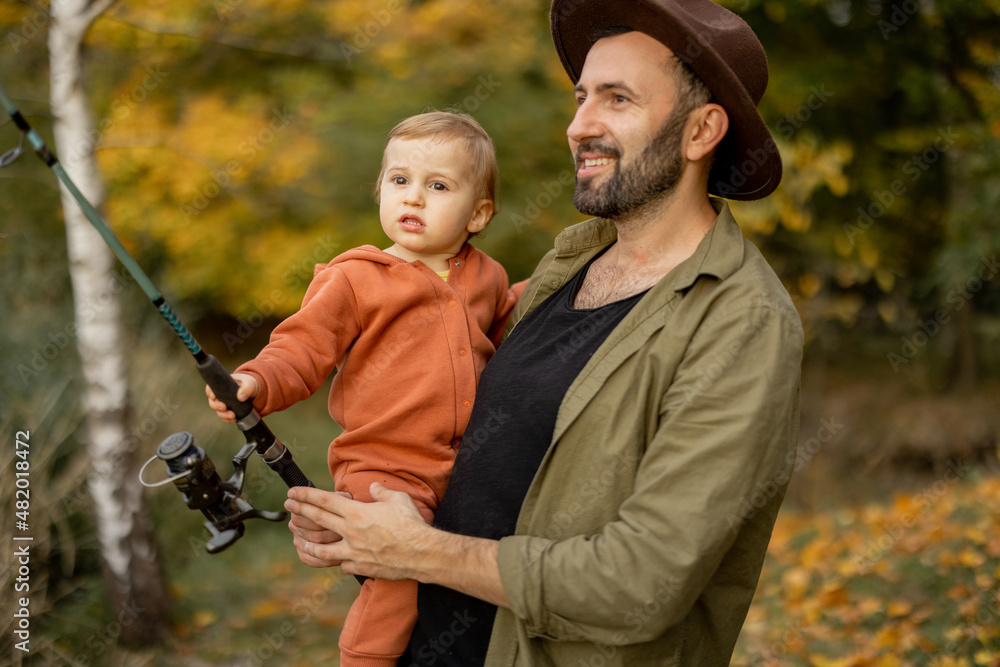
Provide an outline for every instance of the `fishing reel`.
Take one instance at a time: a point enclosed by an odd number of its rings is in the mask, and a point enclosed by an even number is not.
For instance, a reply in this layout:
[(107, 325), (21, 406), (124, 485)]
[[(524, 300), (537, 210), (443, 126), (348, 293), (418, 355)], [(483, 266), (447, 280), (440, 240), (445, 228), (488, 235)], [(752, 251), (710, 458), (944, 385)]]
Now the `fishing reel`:
[[(182, 493), (185, 504), (191, 509), (201, 511), (207, 519), (204, 525), (212, 536), (206, 545), (206, 550), (213, 554), (220, 552), (231, 545), (245, 533), (244, 520), (255, 518), (278, 522), (287, 519), (287, 512), (261, 510), (254, 507), (242, 495), (247, 463), (256, 448), (254, 442), (248, 442), (233, 458), (234, 472), (228, 481), (222, 481), (213, 463), (202, 448), (196, 445), (193, 435), (188, 432), (178, 432), (163, 440), (157, 448), (156, 455), (148, 460), (140, 472), (140, 480), (146, 487), (155, 487), (171, 482)], [(146, 467), (157, 458), (165, 462), (171, 476), (162, 482), (148, 483), (143, 480), (142, 474)]]

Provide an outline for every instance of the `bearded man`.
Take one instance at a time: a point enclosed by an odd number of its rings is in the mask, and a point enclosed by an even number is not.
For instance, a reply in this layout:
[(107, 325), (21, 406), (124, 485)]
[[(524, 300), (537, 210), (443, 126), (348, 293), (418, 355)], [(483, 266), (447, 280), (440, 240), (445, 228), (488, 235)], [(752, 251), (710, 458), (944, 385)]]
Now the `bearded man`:
[(503, 666), (674, 665), (727, 666), (748, 609), (795, 458), (802, 340), (801, 322), (785, 289), (756, 248), (743, 237), (723, 198), (756, 200), (774, 191), (782, 166), (772, 138), (756, 108), (767, 82), (767, 59), (754, 33), (740, 18), (709, 0), (555, 0), (551, 9), (552, 34), (558, 55), (575, 86), (576, 114), (567, 132), (577, 169), (574, 201), (579, 210), (596, 217), (562, 231), (524, 289), (509, 335), (485, 370), (452, 477), (432, 527), (425, 524), (407, 496), (372, 485), (373, 503), (363, 504), (330, 492), (299, 488), (288, 492), (295, 545), (303, 562), (316, 567), (339, 565), (350, 574), (420, 580), (419, 621), (401, 665)]

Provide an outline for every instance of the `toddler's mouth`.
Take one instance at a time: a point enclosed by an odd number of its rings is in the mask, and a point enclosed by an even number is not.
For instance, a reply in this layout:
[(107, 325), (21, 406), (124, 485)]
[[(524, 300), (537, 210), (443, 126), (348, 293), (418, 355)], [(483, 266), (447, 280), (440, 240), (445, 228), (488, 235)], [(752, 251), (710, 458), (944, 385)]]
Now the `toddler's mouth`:
[(425, 225), (419, 217), (414, 215), (404, 215), (399, 219), (399, 223), (406, 228), (412, 228), (412, 229), (425, 227)]

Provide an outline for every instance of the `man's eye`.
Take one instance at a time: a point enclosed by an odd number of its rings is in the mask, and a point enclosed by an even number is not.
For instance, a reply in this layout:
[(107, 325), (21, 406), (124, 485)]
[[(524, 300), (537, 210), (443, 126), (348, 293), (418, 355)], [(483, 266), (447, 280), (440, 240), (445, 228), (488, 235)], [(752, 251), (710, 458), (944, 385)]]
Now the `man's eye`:
[(619, 95), (614, 95), (614, 98), (613, 98), (616, 103), (625, 103), (629, 101), (629, 99), (623, 95), (617, 94)]
[(576, 96), (576, 102), (577, 106), (581, 106), (584, 102), (586, 98), (582, 96), (578, 96), (577, 98)]

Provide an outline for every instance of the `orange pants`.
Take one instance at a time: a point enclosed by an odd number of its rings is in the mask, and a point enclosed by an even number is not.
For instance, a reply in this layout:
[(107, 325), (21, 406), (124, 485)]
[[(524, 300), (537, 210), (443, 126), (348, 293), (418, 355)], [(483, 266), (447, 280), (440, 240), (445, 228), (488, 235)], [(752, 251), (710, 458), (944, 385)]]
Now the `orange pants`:
[[(349, 611), (340, 636), (341, 667), (396, 667), (398, 659), (405, 651), (417, 618), (417, 582), (412, 580), (397, 581), (369, 578), (364, 581), (358, 596)], [(412, 483), (385, 472), (366, 471), (346, 475), (337, 486), (339, 490), (348, 490), (356, 501), (371, 502), (369, 485), (376, 481), (391, 489), (408, 493), (426, 521), (431, 522), (438, 500), (424, 488), (415, 487)]]

